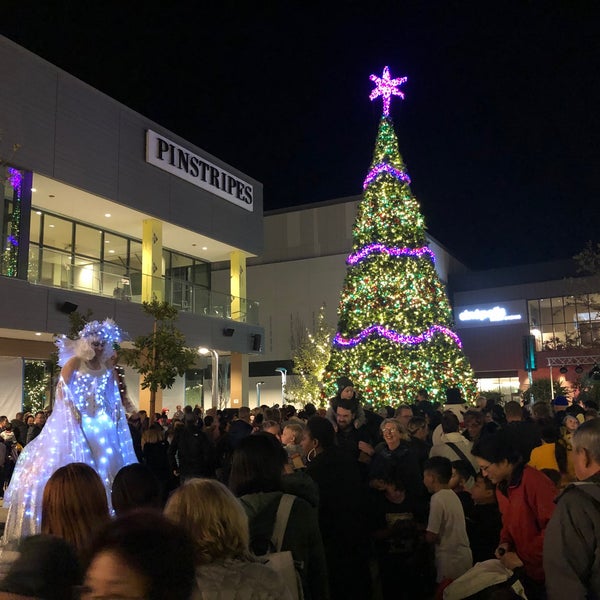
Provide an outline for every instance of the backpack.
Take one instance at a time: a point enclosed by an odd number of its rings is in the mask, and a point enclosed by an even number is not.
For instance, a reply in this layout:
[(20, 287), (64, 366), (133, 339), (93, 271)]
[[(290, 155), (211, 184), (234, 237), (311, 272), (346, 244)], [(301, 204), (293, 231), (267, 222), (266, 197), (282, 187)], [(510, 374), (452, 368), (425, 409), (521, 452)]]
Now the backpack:
[(280, 500), (278, 508), (273, 532), (270, 542), (270, 547), (275, 551), (268, 551), (264, 556), (265, 560), (265, 564), (278, 573), (281, 577), (289, 591), (293, 600), (303, 600), (304, 596), (301, 577), (291, 551), (282, 551), (281, 548), (288, 522), (291, 509), (296, 497), (289, 494), (283, 494)]

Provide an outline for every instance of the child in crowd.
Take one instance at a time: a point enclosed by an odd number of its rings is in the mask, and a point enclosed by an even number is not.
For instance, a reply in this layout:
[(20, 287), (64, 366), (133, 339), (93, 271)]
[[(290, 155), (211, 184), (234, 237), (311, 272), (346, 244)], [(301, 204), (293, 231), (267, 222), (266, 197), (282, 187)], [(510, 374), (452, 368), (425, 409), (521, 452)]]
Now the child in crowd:
[(495, 485), (485, 476), (480, 474), (476, 476), (474, 484), (470, 491), (472, 502), (470, 510), (466, 512), (466, 526), (474, 563), (494, 558), (500, 535), (502, 524), (501, 517), (496, 498)]
[(470, 491), (474, 484), (474, 471), (471, 465), (465, 461), (462, 460), (452, 461), (452, 476), (449, 482), (449, 488), (455, 492), (461, 502), (465, 515), (471, 510), (473, 503)]
[(466, 529), (464, 512), (458, 496), (448, 487), (452, 474), (452, 466), (450, 460), (444, 457), (434, 456), (425, 463), (423, 480), (426, 487), (432, 495), (430, 505), (430, 512), (425, 534), (425, 538), (427, 542), (434, 545), (438, 587), (438, 594), (452, 580), (456, 579), (472, 567), (472, 556)]
[(303, 468), (304, 465), (302, 459), (302, 448), (300, 444), (304, 430), (304, 426), (299, 423), (292, 422), (284, 425), (283, 431), (281, 437), (281, 442), (288, 455), (288, 462), (294, 469)]
[(382, 476), (383, 490), (371, 490), (371, 506), (369, 513), (372, 519), (371, 526), (371, 535), (373, 539), (381, 585), (381, 593), (384, 600), (395, 600), (398, 596), (398, 573), (403, 572), (412, 574), (403, 583), (403, 592), (406, 598), (420, 597), (428, 587), (433, 578), (429, 558), (430, 552), (423, 538), (427, 507), (425, 503), (412, 501), (411, 495), (407, 495), (400, 465), (392, 463)]

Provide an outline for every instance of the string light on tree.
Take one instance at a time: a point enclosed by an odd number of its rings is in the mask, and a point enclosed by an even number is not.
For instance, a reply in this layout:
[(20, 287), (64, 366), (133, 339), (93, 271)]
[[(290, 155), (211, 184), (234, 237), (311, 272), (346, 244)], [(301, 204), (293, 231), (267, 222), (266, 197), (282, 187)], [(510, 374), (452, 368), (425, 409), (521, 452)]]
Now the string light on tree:
[(375, 406), (413, 400), (419, 388), (425, 388), (433, 399), (443, 401), (445, 388), (458, 387), (468, 399), (477, 393), (471, 368), (462, 350), (461, 341), (453, 330), (452, 314), (445, 290), (435, 270), (435, 255), (426, 245), (425, 220), (409, 186), (410, 180), (398, 148), (398, 142), (389, 113), (391, 96), (405, 97), (398, 87), (407, 81), (407, 77), (391, 78), (389, 68), (385, 66), (382, 77), (370, 75), (375, 87), (370, 96), (371, 100), (382, 97), (383, 113), (379, 126), (372, 163), (364, 183), (363, 199), (359, 206), (353, 230), (353, 249), (347, 260), (347, 270), (338, 310), (338, 329), (333, 342), (327, 377), (329, 384), (344, 374), (356, 382), (365, 400)]

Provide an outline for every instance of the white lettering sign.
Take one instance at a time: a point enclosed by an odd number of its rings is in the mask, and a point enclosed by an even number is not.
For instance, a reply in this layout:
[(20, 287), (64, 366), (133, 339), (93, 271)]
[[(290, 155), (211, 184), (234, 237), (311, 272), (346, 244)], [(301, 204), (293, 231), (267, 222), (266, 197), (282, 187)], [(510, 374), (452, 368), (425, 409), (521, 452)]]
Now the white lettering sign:
[(253, 185), (231, 174), (207, 160), (191, 152), (151, 130), (147, 130), (146, 137), (146, 162), (155, 166), (212, 193), (249, 211), (253, 212)]
[(490, 322), (497, 322), (521, 320), (522, 316), (518, 314), (509, 315), (504, 307), (496, 306), (490, 309), (485, 309), (463, 310), (459, 315), (459, 320), (464, 322), (467, 321), (483, 321), (487, 320)]

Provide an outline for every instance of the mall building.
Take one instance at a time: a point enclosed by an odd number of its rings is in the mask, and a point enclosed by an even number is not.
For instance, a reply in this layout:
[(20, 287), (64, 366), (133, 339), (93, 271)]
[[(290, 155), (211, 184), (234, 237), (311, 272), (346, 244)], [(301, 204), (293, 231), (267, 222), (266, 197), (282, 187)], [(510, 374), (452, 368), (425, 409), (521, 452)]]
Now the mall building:
[[(248, 396), (248, 355), (260, 353), (264, 332), (259, 320), (258, 303), (247, 296), (246, 259), (262, 253), (263, 233), (262, 184), (177, 135), (114, 100), (7, 39), (0, 36), (0, 165), (4, 194), (0, 225), (3, 242), (0, 264), (0, 374), (3, 384), (0, 413), (13, 418), (23, 401), (23, 384), (29, 366), (47, 365), (54, 349), (53, 335), (69, 331), (69, 313), (77, 310), (98, 320), (112, 317), (131, 338), (151, 332), (153, 323), (142, 311), (141, 302), (150, 299), (166, 300), (179, 309), (178, 328), (184, 332), (188, 346), (207, 348), (209, 358), (198, 357), (197, 365), (158, 399), (171, 410), (178, 404), (212, 403), (211, 385), (204, 378), (215, 370), (222, 374), (217, 402), (229, 401), (234, 407)], [(126, 372), (130, 396), (144, 408), (147, 399), (139, 395), (136, 373)], [(213, 286), (213, 264), (227, 265), (228, 275), (220, 287)], [(51, 401), (51, 384), (47, 384), (46, 400)]]

